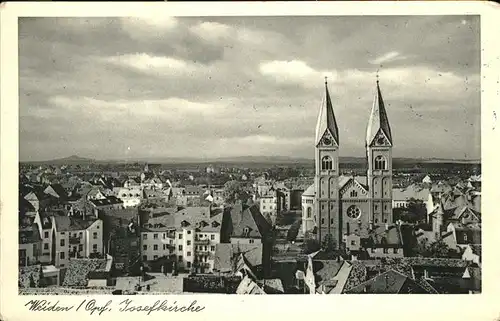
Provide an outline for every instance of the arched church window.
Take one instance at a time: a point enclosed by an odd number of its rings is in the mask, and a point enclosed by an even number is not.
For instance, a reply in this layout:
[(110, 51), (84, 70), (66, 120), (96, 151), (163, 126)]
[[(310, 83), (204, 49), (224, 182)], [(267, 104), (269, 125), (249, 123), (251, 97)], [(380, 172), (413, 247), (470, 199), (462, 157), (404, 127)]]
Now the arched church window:
[(312, 209), (309, 207), (307, 210), (307, 218), (311, 218), (312, 213)]
[(333, 161), (331, 157), (329, 156), (325, 156), (322, 158), (322, 162), (321, 166), (322, 170), (332, 170), (333, 168)]
[(386, 161), (384, 157), (380, 155), (375, 158), (375, 170), (385, 170), (386, 168)]
[(350, 197), (357, 197), (358, 195), (357, 191), (353, 190), (350, 192)]
[(357, 219), (361, 216), (361, 212), (359, 208), (357, 206), (353, 205), (347, 209), (347, 215), (348, 217), (353, 219)]

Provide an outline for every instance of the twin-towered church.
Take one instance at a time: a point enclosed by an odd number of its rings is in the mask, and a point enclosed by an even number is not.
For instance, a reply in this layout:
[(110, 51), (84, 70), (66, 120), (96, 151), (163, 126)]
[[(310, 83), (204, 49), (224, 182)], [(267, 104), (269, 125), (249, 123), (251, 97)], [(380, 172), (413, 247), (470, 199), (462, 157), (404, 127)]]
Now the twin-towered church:
[(317, 122), (315, 141), (315, 182), (304, 193), (302, 199), (303, 206), (302, 221), (303, 233), (316, 230), (316, 238), (322, 242), (329, 233), (333, 238), (336, 248), (351, 235), (361, 239), (366, 238), (370, 232), (383, 225), (391, 224), (393, 220), (392, 215), (392, 153), (393, 141), (388, 119), (378, 80), (377, 80), (376, 91), (367, 129), (365, 144), (367, 160), (367, 176), (353, 176), (349, 177), (339, 175), (339, 151), (341, 144), (340, 135), (327, 85), (325, 81), (325, 96), (321, 105)]

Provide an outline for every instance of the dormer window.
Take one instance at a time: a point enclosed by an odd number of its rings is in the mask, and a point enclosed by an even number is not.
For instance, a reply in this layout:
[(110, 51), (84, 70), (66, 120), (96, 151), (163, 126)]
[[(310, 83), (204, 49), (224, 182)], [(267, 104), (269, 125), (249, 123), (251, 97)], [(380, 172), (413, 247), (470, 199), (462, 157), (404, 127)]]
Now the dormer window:
[(248, 235), (250, 231), (251, 230), (247, 227), (246, 226), (243, 230), (243, 236), (246, 236), (244, 237), (248, 236)]

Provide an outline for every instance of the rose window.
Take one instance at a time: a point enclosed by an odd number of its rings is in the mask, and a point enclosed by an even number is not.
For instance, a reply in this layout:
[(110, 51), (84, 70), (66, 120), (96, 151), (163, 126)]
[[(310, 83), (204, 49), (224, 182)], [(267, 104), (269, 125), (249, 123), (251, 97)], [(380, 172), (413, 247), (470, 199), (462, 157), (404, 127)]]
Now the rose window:
[(361, 213), (360, 209), (356, 206), (352, 205), (347, 210), (347, 216), (352, 219), (358, 219), (360, 217)]

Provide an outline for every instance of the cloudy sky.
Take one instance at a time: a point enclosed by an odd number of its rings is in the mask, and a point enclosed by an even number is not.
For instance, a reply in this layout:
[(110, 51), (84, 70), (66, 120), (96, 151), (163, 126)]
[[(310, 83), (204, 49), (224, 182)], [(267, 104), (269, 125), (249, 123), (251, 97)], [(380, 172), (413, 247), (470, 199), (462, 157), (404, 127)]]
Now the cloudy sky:
[(165, 18), (19, 18), (20, 110), (20, 160), (43, 160), (75, 155), (100, 159), (146, 157), (215, 157), (273, 155), (312, 158), (316, 118), (324, 90), (324, 76), (328, 76), (329, 86), (340, 131), (341, 156), (360, 156), (364, 154), (364, 137), (374, 93), (377, 69), (393, 133), (395, 157), (431, 157), (468, 159), (480, 157), (480, 57), (479, 18), (460, 16), (368, 17), (243, 17)]

